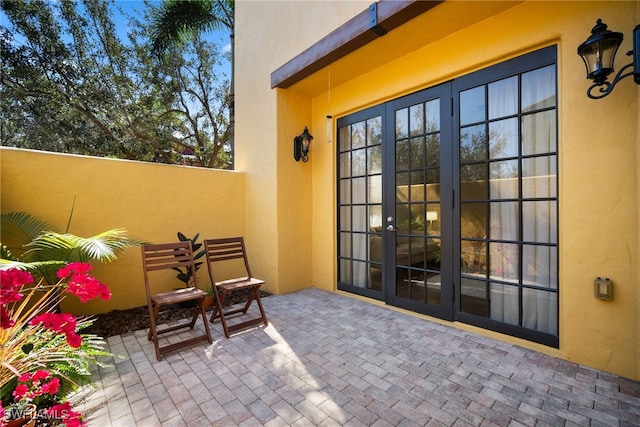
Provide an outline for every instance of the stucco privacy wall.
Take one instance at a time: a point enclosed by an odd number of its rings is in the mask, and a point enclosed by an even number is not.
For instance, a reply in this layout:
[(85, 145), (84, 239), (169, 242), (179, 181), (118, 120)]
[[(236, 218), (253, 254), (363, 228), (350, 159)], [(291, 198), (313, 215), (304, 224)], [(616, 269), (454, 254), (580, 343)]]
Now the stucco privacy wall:
[[(559, 185), (560, 309), (560, 357), (635, 379), (640, 378), (638, 262), (638, 215), (637, 152), (640, 145), (638, 126), (638, 87), (629, 78), (621, 82), (610, 97), (596, 101), (587, 98), (583, 64), (575, 52), (578, 45), (586, 39), (597, 18), (602, 18), (612, 30), (625, 32), (625, 40), (619, 51), (618, 66), (629, 61), (623, 54), (631, 48), (630, 33), (640, 19), (640, 2), (446, 2), (287, 89), (267, 90), (266, 76), (369, 5), (360, 1), (354, 9), (344, 10), (339, 2), (242, 2), (237, 2), (237, 101), (238, 133), (244, 141), (256, 141), (243, 149), (256, 151), (264, 142), (263, 131), (268, 131), (278, 157), (272, 167), (277, 177), (288, 176), (292, 185), (312, 194), (312, 212), (309, 223), (294, 222), (287, 241), (274, 244), (280, 258), (306, 248), (297, 262), (311, 285), (336, 290), (335, 127), (328, 139), (326, 135), (326, 114), (336, 118), (552, 44), (558, 45)], [(307, 195), (296, 198), (280, 180), (274, 208), (278, 219), (308, 215)], [(291, 157), (291, 138), (299, 133), (306, 124), (314, 136), (309, 164), (296, 164)], [(593, 280), (600, 275), (614, 280), (614, 301), (604, 303), (593, 297)], [(418, 38), (425, 40), (423, 45), (403, 56), (393, 55), (399, 43)], [(554, 351), (506, 336), (498, 336), (504, 340), (554, 353)], [(258, 111), (261, 126), (247, 127)], [(257, 224), (248, 225), (248, 229), (259, 234)], [(375, 66), (362, 68), (362, 60)], [(291, 285), (306, 287), (307, 281)]]
[[(177, 241), (176, 233), (180, 231), (190, 237), (200, 232), (200, 239), (245, 234), (245, 174), (236, 172), (57, 154), (6, 148), (0, 148), (1, 212), (23, 211), (36, 216), (64, 231), (75, 199), (75, 206), (69, 232), (86, 238), (107, 230), (124, 227), (130, 234), (150, 242), (160, 243)], [(111, 288), (113, 298), (109, 301), (91, 301), (84, 304), (77, 303), (74, 298), (68, 298), (64, 308), (79, 314), (91, 314), (146, 305), (140, 248), (130, 248), (115, 262), (96, 266), (92, 273)], [(204, 285), (209, 284), (205, 268), (200, 268), (199, 275)], [(177, 288), (182, 283), (176, 280)]]
[[(342, 23), (345, 16), (353, 16), (366, 7), (367, 2), (353, 1), (329, 3), (322, 1), (271, 1), (267, 2), (239, 0), (236, 4), (235, 57), (235, 75), (236, 141), (244, 141), (235, 147), (236, 167), (246, 172), (247, 186), (247, 235), (252, 241), (252, 263), (265, 269), (262, 273), (274, 280), (278, 294), (313, 286), (313, 259), (312, 248), (315, 212), (312, 183), (313, 161), (296, 163), (293, 159), (292, 137), (301, 133), (305, 125), (311, 126), (311, 98), (287, 91), (277, 98), (269, 83), (270, 73), (293, 56), (300, 48), (308, 46)], [(289, 28), (278, 28), (279, 23), (286, 24)], [(333, 233), (330, 229), (324, 229), (325, 234)], [(331, 221), (332, 215), (324, 219)]]

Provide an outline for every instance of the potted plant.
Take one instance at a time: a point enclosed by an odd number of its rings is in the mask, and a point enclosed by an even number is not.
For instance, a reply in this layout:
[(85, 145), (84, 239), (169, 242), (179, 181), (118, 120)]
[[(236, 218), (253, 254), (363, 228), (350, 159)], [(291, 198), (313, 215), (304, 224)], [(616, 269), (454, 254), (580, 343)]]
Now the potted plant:
[(214, 304), (214, 299), (213, 288), (211, 285), (205, 290), (207, 294), (207, 295), (204, 300), (203, 303), (205, 310), (213, 306)]

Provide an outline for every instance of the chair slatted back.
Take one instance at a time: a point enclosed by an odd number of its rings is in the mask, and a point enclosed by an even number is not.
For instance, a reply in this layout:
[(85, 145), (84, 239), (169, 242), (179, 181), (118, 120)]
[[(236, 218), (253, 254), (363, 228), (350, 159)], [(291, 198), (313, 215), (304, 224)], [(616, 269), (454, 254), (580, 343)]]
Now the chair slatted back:
[(142, 255), (145, 284), (149, 293), (151, 293), (149, 281), (148, 272), (153, 271), (183, 268), (191, 269), (193, 282), (195, 288), (199, 288), (191, 243), (192, 242), (186, 241), (184, 242), (142, 245)]
[(233, 238), (210, 239), (206, 241), (205, 249), (209, 264), (211, 264), (236, 259), (243, 259), (246, 272), (248, 278), (252, 277), (245, 245), (243, 237), (231, 237)]

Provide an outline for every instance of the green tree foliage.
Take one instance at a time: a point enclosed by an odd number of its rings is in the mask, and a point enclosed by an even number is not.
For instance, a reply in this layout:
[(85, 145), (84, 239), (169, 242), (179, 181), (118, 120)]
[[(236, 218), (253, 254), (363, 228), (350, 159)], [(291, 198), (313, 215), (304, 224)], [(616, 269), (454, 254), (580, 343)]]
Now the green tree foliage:
[(224, 29), (229, 31), (231, 51), (230, 50), (231, 77), (227, 94), (229, 117), (229, 139), (233, 145), (235, 122), (234, 95), (234, 24), (234, 0), (164, 0), (159, 8), (151, 10), (151, 36), (153, 52), (159, 55), (165, 55), (171, 52), (172, 48), (183, 45), (199, 37), (204, 33), (210, 31)]
[(43, 0), (0, 0), (0, 7), (7, 18), (0, 27), (0, 53), (2, 60), (0, 71), (0, 131), (3, 145), (59, 152), (221, 168), (228, 168), (231, 163), (228, 111), (228, 81), (214, 72), (216, 66), (226, 59), (215, 45), (195, 36), (186, 44), (172, 46), (169, 55), (154, 55), (151, 44), (149, 17), (154, 11), (149, 5), (145, 17), (130, 17), (134, 30), (130, 32), (128, 42), (120, 40), (111, 14), (118, 2), (101, 0), (62, 0), (55, 2)]

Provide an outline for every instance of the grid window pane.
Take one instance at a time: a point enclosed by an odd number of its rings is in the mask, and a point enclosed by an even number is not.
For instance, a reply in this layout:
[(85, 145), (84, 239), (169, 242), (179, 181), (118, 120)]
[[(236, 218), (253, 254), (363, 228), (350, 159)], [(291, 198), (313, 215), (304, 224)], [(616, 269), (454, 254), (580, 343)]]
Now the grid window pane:
[(485, 120), (486, 116), (485, 110), (486, 112), (485, 90), (485, 86), (481, 86), (464, 91), (460, 93), (460, 124), (463, 126), (468, 124), (481, 122)]
[(555, 110), (549, 110), (527, 115), (522, 118), (522, 144), (523, 155), (529, 155), (550, 153), (554, 153), (557, 148), (557, 127)]
[(557, 194), (556, 186), (557, 176), (556, 178), (557, 161), (556, 156), (544, 156), (525, 159), (523, 159), (522, 164), (522, 193), (523, 198), (555, 198)]
[(436, 132), (440, 131), (440, 102), (439, 98), (425, 103), (426, 128), (425, 131), (429, 133)]
[(382, 130), (381, 117), (376, 117), (371, 119), (367, 120), (367, 145), (369, 146), (376, 145), (380, 145), (382, 141)]
[(551, 289), (558, 289), (557, 274), (558, 261), (557, 252), (556, 246), (532, 245), (523, 245), (523, 253), (522, 257), (523, 271), (523, 283)]
[(528, 201), (523, 203), (523, 240), (528, 242), (549, 243), (556, 243), (556, 237), (557, 233), (556, 226), (557, 221), (556, 214), (556, 201)]
[(513, 118), (489, 123), (489, 155), (491, 159), (497, 159), (501, 158), (514, 157), (518, 156), (518, 150), (519, 144), (518, 140), (519, 136), (518, 131), (519, 130), (517, 118)]
[(366, 131), (365, 122), (359, 122), (351, 125), (351, 131), (352, 149), (365, 147), (366, 143)]
[(488, 88), (489, 100), (489, 119), (493, 119), (515, 115), (518, 111), (518, 76), (514, 76), (489, 84)]
[(382, 172), (382, 148), (380, 145), (368, 147), (367, 160), (367, 174), (378, 174)]
[(519, 193), (518, 186), (518, 160), (509, 160), (507, 161), (493, 162), (489, 164), (490, 170), (490, 195), (492, 199), (512, 199), (517, 198)]
[(558, 330), (557, 307), (557, 293), (543, 290), (529, 289), (525, 288), (523, 291), (523, 305), (522, 322), (524, 327), (530, 329), (553, 335), (557, 335)]
[(487, 152), (486, 125), (482, 124), (461, 129), (460, 136), (460, 162), (463, 163), (469, 162), (486, 160)]
[(424, 134), (424, 108), (423, 104), (420, 104), (409, 107), (409, 119), (410, 125), (409, 132), (409, 136), (421, 135)]
[(525, 112), (553, 107), (556, 106), (556, 75), (555, 64), (522, 74), (522, 111)]
[(408, 121), (408, 115), (409, 113), (407, 108), (396, 111), (395, 124), (396, 139), (403, 139), (408, 137), (409, 133), (408, 126), (409, 126)]

